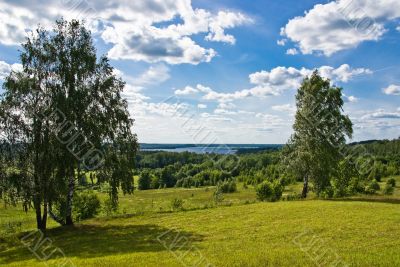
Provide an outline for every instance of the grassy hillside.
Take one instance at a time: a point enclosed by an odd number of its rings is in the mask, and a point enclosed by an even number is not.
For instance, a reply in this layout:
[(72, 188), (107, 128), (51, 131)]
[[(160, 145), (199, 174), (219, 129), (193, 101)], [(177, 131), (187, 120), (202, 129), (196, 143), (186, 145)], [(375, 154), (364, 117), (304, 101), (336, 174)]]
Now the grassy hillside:
[[(135, 192), (135, 196), (127, 196), (121, 199), (121, 208), (127, 213), (112, 217), (103, 217), (85, 221), (70, 228), (57, 227), (52, 221), (48, 236), (53, 241), (51, 249), (58, 248), (77, 266), (203, 266), (207, 263), (217, 266), (314, 266), (318, 265), (325, 266), (337, 261), (339, 266), (400, 266), (400, 206), (385, 198), (376, 196), (365, 201), (344, 200), (332, 201), (313, 200), (271, 203), (254, 203), (255, 197), (253, 189), (240, 189), (238, 193), (225, 195), (224, 206), (209, 208), (200, 208), (207, 201), (211, 201), (212, 190), (203, 188), (189, 190), (183, 189), (151, 190), (144, 192)], [(10, 266), (43, 266), (20, 240), (35, 224), (31, 213), (26, 214), (13, 208), (2, 209), (0, 217), (3, 223), (11, 220), (24, 222), (21, 229), (25, 232), (14, 235), (3, 235), (0, 247), (0, 264)], [(186, 208), (199, 209), (175, 212), (167, 212), (170, 201), (175, 197), (185, 198)], [(56, 266), (62, 262), (62, 258), (47, 260), (48, 266)], [(156, 211), (162, 206), (165, 211)], [(390, 198), (397, 200), (396, 195)]]

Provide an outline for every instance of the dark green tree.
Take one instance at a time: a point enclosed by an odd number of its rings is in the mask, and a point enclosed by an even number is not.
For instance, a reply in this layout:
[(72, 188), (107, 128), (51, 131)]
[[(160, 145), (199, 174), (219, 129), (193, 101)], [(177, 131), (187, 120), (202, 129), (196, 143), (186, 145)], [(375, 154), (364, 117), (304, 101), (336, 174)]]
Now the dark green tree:
[(313, 182), (313, 188), (318, 195), (326, 189), (330, 184), (331, 177), (335, 176), (340, 161), (344, 159), (343, 147), (346, 145), (346, 137), (351, 137), (353, 132), (352, 127), (352, 123), (348, 116), (342, 114), (344, 102), (342, 98), (342, 89), (331, 85), (330, 81), (321, 77), (316, 70), (312, 75), (304, 80), (296, 95), (296, 101), (297, 111), (295, 117), (295, 122), (293, 126), (294, 132), (285, 148), (283, 165), (287, 168), (288, 172), (302, 179), (304, 183), (302, 193), (302, 197), (306, 197), (309, 190), (309, 181)]
[(144, 170), (140, 173), (138, 181), (138, 189), (141, 190), (146, 190), (150, 189), (151, 185), (151, 175), (149, 171), (148, 170)]

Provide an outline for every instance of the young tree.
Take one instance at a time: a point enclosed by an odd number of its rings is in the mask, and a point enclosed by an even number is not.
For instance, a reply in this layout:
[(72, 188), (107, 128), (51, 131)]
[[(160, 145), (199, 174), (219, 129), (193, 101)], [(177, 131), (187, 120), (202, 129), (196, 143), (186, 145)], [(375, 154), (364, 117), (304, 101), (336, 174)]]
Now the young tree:
[[(97, 58), (90, 32), (78, 21), (57, 21), (52, 32), (40, 28), (22, 45), (21, 60), (24, 71), (17, 73), (11, 73), (3, 85), (5, 91), (0, 100), (0, 126), (6, 137), (7, 142), (21, 148), (18, 154), (19, 159), (17, 171), (11, 171), (5, 181), (9, 184), (15, 175), (20, 176), (17, 190), (26, 202), (33, 202), (38, 222), (38, 228), (45, 230), (48, 211), (62, 224), (72, 224), (72, 210), (75, 185), (82, 173), (88, 170), (98, 169), (107, 174), (102, 177), (112, 185), (111, 199), (117, 204), (119, 186), (126, 193), (133, 193), (132, 171), (137, 144), (136, 135), (131, 132), (133, 121), (129, 116), (126, 100), (122, 99), (121, 94), (125, 83), (116, 76), (106, 57)], [(52, 207), (58, 207), (58, 214), (52, 211)]]
[(303, 186), (302, 195), (305, 199), (309, 190), (309, 181), (313, 182), (315, 192), (319, 195), (326, 187), (330, 185), (330, 178), (334, 175), (340, 161), (344, 159), (342, 151), (346, 143), (346, 136), (351, 138), (352, 134), (352, 124), (348, 116), (342, 114), (343, 108), (342, 89), (331, 85), (329, 80), (322, 78), (316, 70), (312, 75), (304, 80), (296, 96), (297, 111), (295, 117), (295, 122), (293, 126), (294, 132), (289, 141), (285, 149), (285, 158), (284, 163), (289, 171), (298, 177), (303, 179)]
[(151, 185), (151, 173), (147, 170), (143, 170), (139, 176), (138, 185), (138, 189), (141, 190), (146, 190), (150, 189)]

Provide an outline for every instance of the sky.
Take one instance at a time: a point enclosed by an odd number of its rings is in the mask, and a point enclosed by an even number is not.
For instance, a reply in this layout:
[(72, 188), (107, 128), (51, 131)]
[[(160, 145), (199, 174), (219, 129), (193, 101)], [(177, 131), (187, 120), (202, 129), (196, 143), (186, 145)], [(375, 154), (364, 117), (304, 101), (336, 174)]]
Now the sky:
[(344, 0), (334, 1), (290, 0), (284, 1), (262, 0), (245, 1), (239, 0), (106, 0), (93, 1), (79, 0), (1, 0), (0, 5), (0, 83), (11, 71), (20, 69), (19, 51), (26, 35), (39, 25), (50, 29), (57, 18), (85, 20), (86, 26), (91, 30), (98, 55), (107, 55), (115, 69), (115, 73), (127, 82), (123, 94), (128, 101), (130, 113), (135, 120), (134, 129), (141, 143), (250, 144), (260, 144), (285, 143), (291, 134), (295, 111), (295, 93), (302, 80), (316, 69), (334, 85), (342, 87), (345, 101), (344, 111), (354, 122), (354, 136), (350, 141), (398, 138), (400, 134), (400, 0)]

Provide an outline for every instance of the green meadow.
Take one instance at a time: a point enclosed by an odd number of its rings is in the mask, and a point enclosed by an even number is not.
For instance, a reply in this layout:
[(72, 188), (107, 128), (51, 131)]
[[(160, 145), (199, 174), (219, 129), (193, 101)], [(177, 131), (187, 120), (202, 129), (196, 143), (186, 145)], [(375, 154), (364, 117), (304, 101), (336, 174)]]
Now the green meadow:
[[(393, 196), (357, 196), (349, 199), (327, 200), (310, 199), (299, 201), (282, 201), (274, 203), (257, 202), (254, 188), (240, 185), (237, 193), (225, 194), (223, 201), (217, 205), (212, 200), (214, 187), (207, 187), (191, 189), (166, 189), (137, 191), (132, 195), (120, 197), (120, 207), (117, 213), (110, 216), (102, 213), (96, 218), (80, 222), (71, 227), (60, 227), (51, 220), (47, 234), (51, 244), (49, 250), (60, 249), (66, 258), (59, 256), (49, 257), (45, 263), (49, 266), (59, 266), (65, 263), (77, 266), (208, 266), (290, 266), (400, 266), (400, 256), (398, 248), (400, 244), (400, 190), (398, 186)], [(26, 234), (34, 233), (35, 221), (33, 212), (24, 213), (19, 207), (2, 206), (1, 213), (2, 232), (0, 251), (0, 264), (10, 266), (44, 266), (32, 251), (32, 242), (26, 245)], [(176, 198), (183, 200), (183, 206), (178, 210), (174, 209), (170, 203)], [(300, 189), (301, 185), (297, 184), (287, 188), (284, 195)], [(107, 196), (99, 192), (102, 200)], [(36, 253), (40, 255), (42, 247)]]

